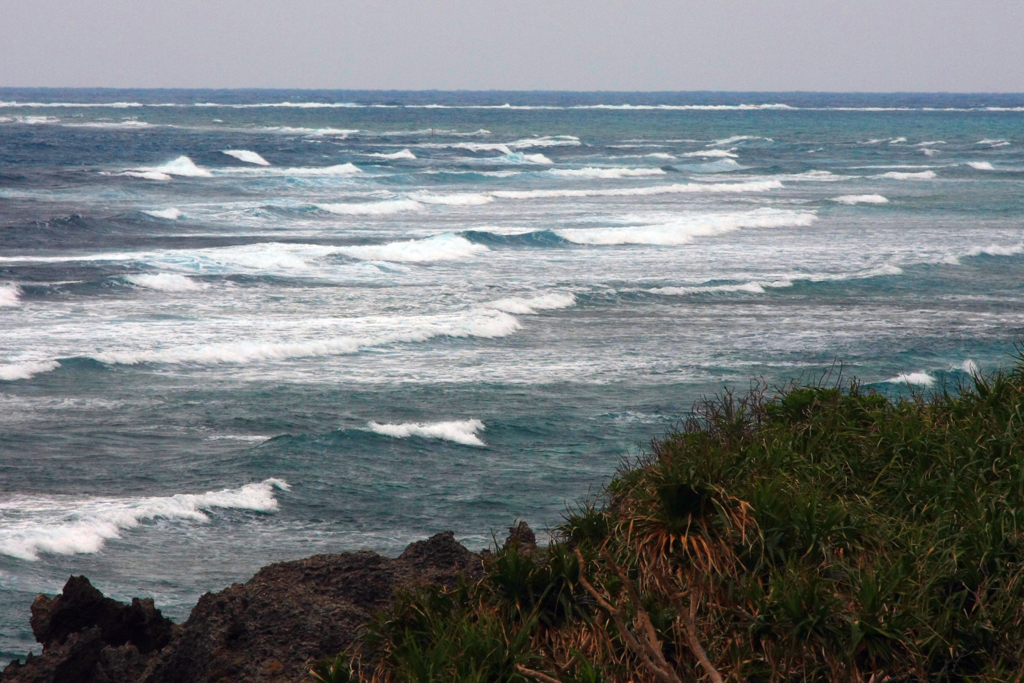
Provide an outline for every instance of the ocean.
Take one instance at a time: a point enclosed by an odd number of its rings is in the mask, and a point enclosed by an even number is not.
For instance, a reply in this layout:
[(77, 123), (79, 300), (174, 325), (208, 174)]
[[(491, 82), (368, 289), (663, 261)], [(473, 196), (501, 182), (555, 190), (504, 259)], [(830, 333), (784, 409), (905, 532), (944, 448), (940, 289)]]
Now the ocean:
[(1024, 96), (705, 93), (539, 93), (0, 89), (0, 662), (38, 650), (28, 625), (29, 607), (36, 593), (57, 593), (70, 574), (84, 574), (111, 597), (150, 596), (172, 619), (183, 620), (200, 594), (246, 580), (263, 564), (320, 553), (367, 549), (396, 555), (407, 543), (450, 528), (471, 549), (483, 548), (518, 519), (544, 530), (558, 525), (567, 506), (596, 495), (620, 465), (678, 424), (699, 397), (764, 381), (773, 387), (842, 373), (891, 396), (936, 390), (1012, 365), (1024, 324)]

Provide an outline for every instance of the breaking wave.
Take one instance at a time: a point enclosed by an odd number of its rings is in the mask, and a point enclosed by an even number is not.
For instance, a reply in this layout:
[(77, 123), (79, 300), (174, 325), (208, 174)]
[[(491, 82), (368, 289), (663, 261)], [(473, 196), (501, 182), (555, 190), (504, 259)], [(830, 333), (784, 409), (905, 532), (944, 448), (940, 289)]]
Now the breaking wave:
[(370, 157), (389, 160), (413, 160), (417, 158), (409, 149), (405, 149), (394, 153), (373, 153), (366, 155)]
[(501, 311), (480, 311), (455, 317), (425, 316), (397, 321), (413, 324), (411, 329), (364, 336), (341, 336), (329, 339), (287, 342), (236, 342), (139, 351), (104, 352), (91, 355), (93, 359), (109, 364), (131, 365), (147, 363), (194, 364), (204, 365), (245, 363), (352, 354), (370, 348), (399, 343), (425, 342), (438, 337), (465, 338), (495, 338), (509, 336), (521, 327), (517, 319)]
[(146, 214), (155, 218), (170, 220), (176, 220), (183, 215), (181, 211), (176, 208), (170, 208), (162, 210), (158, 210), (142, 211)]
[(379, 245), (372, 245), (345, 247), (338, 247), (337, 252), (362, 260), (419, 263), (459, 260), (490, 250), (484, 245), (476, 244), (459, 235), (442, 234), (423, 239), (395, 242)]
[(0, 365), (0, 381), (12, 381), (28, 379), (37, 374), (53, 371), (60, 365), (57, 361), (49, 360), (43, 361), (25, 361)]
[(974, 169), (978, 170), (991, 171), (995, 170), (991, 163), (982, 161), (983, 162), (967, 162), (967, 165)]
[(158, 274), (142, 274), (130, 276), (124, 278), (131, 284), (148, 289), (169, 292), (181, 292), (198, 291), (204, 288), (200, 285), (187, 277), (179, 274), (165, 273)]
[(732, 150), (712, 149), (705, 150), (701, 150), (679, 154), (680, 157), (719, 158), (738, 158), (738, 155), (734, 154)]
[(269, 162), (265, 160), (262, 156), (255, 152), (247, 150), (222, 150), (223, 154), (233, 157), (243, 162), (263, 166), (270, 166)]
[(365, 203), (346, 203), (316, 204), (317, 208), (334, 214), (353, 215), (387, 215), (410, 211), (417, 211), (423, 208), (419, 202), (409, 199), (403, 200), (388, 200)]
[(416, 436), (423, 438), (437, 439), (450, 441), (464, 445), (482, 447), (486, 445), (476, 434), (485, 430), (485, 424), (479, 420), (471, 420), (430, 423), (416, 423), (382, 424), (370, 422), (367, 429), (375, 433), (396, 438), (405, 438)]
[(806, 274), (801, 273), (777, 275), (772, 279), (767, 278), (740, 283), (714, 284), (702, 284), (687, 286), (669, 286), (645, 290), (650, 293), (674, 296), (683, 296), (702, 293), (739, 292), (762, 294), (768, 289), (778, 289), (791, 287), (798, 282), (834, 282), (865, 279), (902, 274), (902, 269), (891, 264), (849, 273), (832, 274), (828, 273)]
[(142, 172), (151, 172), (160, 173), (173, 176), (188, 177), (212, 177), (212, 172), (197, 166), (188, 156), (181, 156), (171, 161), (166, 163), (153, 169), (142, 169)]
[(906, 384), (930, 387), (935, 384), (935, 378), (929, 375), (925, 372), (916, 372), (912, 373), (900, 373), (895, 377), (885, 380), (886, 383), (899, 384)]
[(520, 199), (577, 197), (624, 196), (644, 196), (683, 193), (720, 193), (743, 192), (763, 192), (783, 188), (782, 182), (777, 180), (762, 180), (760, 181), (729, 183), (691, 183), (619, 189), (559, 190), (523, 190), (495, 191), (491, 193), (493, 197), (509, 199)]
[(867, 195), (846, 195), (832, 198), (830, 201), (849, 205), (862, 204), (882, 204), (889, 203), (889, 200), (884, 196), (876, 194), (869, 194)]
[(606, 168), (586, 167), (581, 169), (554, 169), (547, 171), (548, 174), (562, 177), (577, 178), (612, 179), (636, 177), (643, 177), (665, 175), (665, 171), (659, 168)]
[(785, 210), (765, 209), (741, 213), (705, 214), (681, 218), (662, 224), (616, 228), (555, 229), (555, 234), (564, 239), (578, 244), (599, 245), (645, 244), (650, 245), (682, 245), (692, 242), (695, 238), (713, 236), (745, 228), (808, 227), (816, 220), (816, 214), (809, 212), (798, 212)]
[(892, 171), (874, 177), (902, 180), (929, 180), (937, 177), (935, 172), (930, 170), (919, 172), (902, 172)]
[(576, 304), (576, 296), (570, 293), (554, 293), (530, 298), (518, 297), (510, 297), (486, 303), (486, 307), (512, 314), (527, 315), (535, 314), (538, 310), (553, 310), (571, 307)]
[(63, 555), (99, 553), (108, 540), (119, 538), (123, 532), (138, 527), (143, 521), (159, 519), (204, 523), (209, 521), (209, 512), (215, 509), (234, 509), (271, 513), (280, 509), (274, 490), (288, 490), (290, 486), (284, 480), (271, 478), (234, 489), (226, 489), (199, 494), (179, 494), (167, 497), (70, 499), (66, 497), (13, 496), (0, 501), (0, 515), (5, 519), (0, 531), (0, 554), (29, 561), (37, 560), (41, 553)]
[(19, 306), (21, 303), (20, 298), (21, 290), (17, 285), (5, 283), (0, 283), (0, 308)]

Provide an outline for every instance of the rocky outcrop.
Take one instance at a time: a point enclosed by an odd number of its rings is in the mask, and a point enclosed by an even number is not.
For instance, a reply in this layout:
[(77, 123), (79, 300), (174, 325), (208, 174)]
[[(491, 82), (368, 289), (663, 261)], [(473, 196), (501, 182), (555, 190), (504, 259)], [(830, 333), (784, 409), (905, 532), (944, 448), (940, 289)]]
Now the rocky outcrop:
[(397, 590), (431, 582), (451, 586), (463, 575), (477, 576), (482, 570), (480, 559), (457, 542), (450, 531), (410, 545), (398, 559), (389, 559), (370, 552), (323, 555), (265, 566), (248, 582), (202, 596), (186, 622), (176, 627), (155, 609), (152, 601), (135, 599), (130, 606), (103, 596), (85, 577), (71, 577), (60, 596), (53, 598), (40, 595), (33, 604), (31, 624), (36, 638), (43, 646), (43, 656), (29, 658), (24, 664), (12, 663), (0, 676), (2, 683), (254, 683), (303, 681), (311, 663), (349, 647), (375, 609), (387, 606)]

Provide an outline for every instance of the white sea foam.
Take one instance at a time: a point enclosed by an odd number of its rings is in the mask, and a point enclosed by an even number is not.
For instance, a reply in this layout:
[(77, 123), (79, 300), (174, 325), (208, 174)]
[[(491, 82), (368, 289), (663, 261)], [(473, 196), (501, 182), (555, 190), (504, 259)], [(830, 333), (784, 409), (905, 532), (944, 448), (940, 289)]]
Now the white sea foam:
[(388, 215), (402, 212), (417, 211), (423, 208), (422, 204), (414, 200), (408, 199), (398, 199), (364, 203), (346, 203), (316, 204), (317, 208), (334, 214), (353, 215)]
[(650, 158), (668, 160), (673, 160), (677, 158), (670, 154), (664, 153), (652, 153), (645, 155)]
[(614, 228), (559, 229), (554, 232), (559, 236), (574, 243), (596, 245), (645, 244), (650, 245), (679, 245), (688, 244), (698, 237), (714, 236), (746, 228), (809, 227), (817, 217), (814, 213), (771, 209), (763, 209), (741, 213), (703, 214), (683, 217), (663, 224)]
[(918, 172), (904, 172), (892, 171), (874, 177), (881, 178), (904, 180), (928, 180), (936, 178), (936, 172), (929, 170)]
[(939, 153), (939, 150), (928, 148), (922, 148), (921, 150), (925, 155), (930, 157), (934, 156)]
[(143, 169), (143, 173), (148, 170), (173, 176), (190, 177), (212, 177), (212, 172), (197, 166), (188, 156), (181, 156), (171, 161), (166, 163), (153, 169)]
[(907, 138), (903, 137), (899, 137), (889, 140), (889, 144), (900, 144), (905, 143), (907, 142)]
[(777, 180), (763, 180), (748, 182), (726, 183), (695, 183), (659, 185), (647, 187), (612, 189), (550, 190), (492, 191), (491, 196), (508, 199), (524, 199), (576, 197), (625, 196), (646, 196), (666, 194), (750, 192), (764, 192), (782, 188), (783, 184)]
[(18, 286), (12, 283), (0, 283), (0, 308), (18, 306), (21, 304), (20, 300), (21, 290)]
[(413, 160), (417, 158), (409, 149), (405, 149), (394, 153), (375, 153), (369, 154), (366, 156), (388, 160)]
[(477, 433), (485, 430), (485, 424), (479, 420), (471, 420), (430, 423), (416, 423), (382, 424), (370, 422), (367, 429), (375, 433), (396, 438), (407, 438), (413, 436), (450, 441), (464, 445), (482, 447), (486, 445), (479, 437)]
[(938, 140), (934, 141), (926, 141), (918, 143), (913, 146), (920, 147), (928, 147), (938, 145), (943, 145), (947, 144), (945, 141)]
[(833, 198), (829, 201), (850, 205), (861, 204), (882, 204), (889, 203), (889, 199), (881, 195), (875, 194), (867, 194), (865, 195), (845, 195)]
[(422, 263), (442, 261), (461, 260), (490, 250), (484, 245), (476, 244), (461, 236), (446, 233), (423, 239), (416, 239), (385, 244), (347, 247), (337, 247), (338, 252), (363, 260)]
[(11, 381), (31, 378), (34, 375), (51, 371), (59, 367), (59, 362), (51, 360), (45, 360), (41, 361), (26, 361), (4, 364), (0, 364), (0, 381)]
[(484, 306), (508, 313), (522, 315), (531, 315), (540, 310), (554, 310), (570, 307), (576, 305), (576, 297), (570, 293), (552, 293), (535, 297), (511, 297), (489, 302)]
[(1011, 143), (1004, 139), (984, 139), (977, 142), (976, 144), (981, 145), (987, 145), (991, 147), (996, 147), (1007, 146)]
[(171, 220), (176, 220), (183, 215), (181, 211), (176, 208), (167, 208), (169, 209), (158, 210), (142, 211), (146, 214), (156, 218)]
[(129, 365), (145, 363), (196, 364), (206, 365), (246, 363), (353, 354), (365, 349), (393, 344), (425, 342), (438, 337), (491, 339), (507, 336), (521, 328), (517, 319), (501, 311), (480, 310), (457, 316), (425, 316), (395, 321), (395, 325), (405, 329), (372, 335), (356, 336), (342, 336), (325, 339), (289, 342), (267, 342), (245, 341), (137, 351), (112, 351), (93, 354), (91, 357), (103, 363)]
[(170, 273), (160, 273), (158, 274), (142, 274), (125, 277), (127, 281), (139, 287), (160, 291), (171, 292), (181, 292), (198, 291), (204, 288), (201, 285), (183, 275)]
[(665, 171), (659, 168), (606, 168), (586, 167), (579, 169), (553, 169), (546, 172), (549, 174), (561, 177), (595, 179), (611, 179), (665, 175)]
[(233, 157), (243, 162), (263, 166), (268, 166), (271, 164), (255, 151), (243, 150), (222, 150), (223, 154)]
[(995, 170), (990, 162), (981, 161), (983, 162), (967, 162), (967, 165), (977, 170), (991, 171)]
[(0, 515), (4, 520), (0, 533), (0, 554), (29, 561), (38, 559), (40, 554), (92, 554), (100, 552), (108, 540), (119, 538), (123, 532), (138, 527), (143, 521), (161, 519), (203, 523), (209, 521), (209, 512), (215, 509), (236, 509), (270, 513), (279, 509), (274, 490), (288, 490), (288, 484), (282, 479), (268, 479), (263, 482), (201, 494), (181, 494), (165, 497), (117, 498), (94, 498), (42, 497), (18, 495), (0, 500)]
[(888, 383), (899, 384), (906, 384), (930, 387), (935, 384), (935, 378), (929, 375), (925, 372), (915, 372), (911, 373), (901, 373), (894, 377), (883, 381)]

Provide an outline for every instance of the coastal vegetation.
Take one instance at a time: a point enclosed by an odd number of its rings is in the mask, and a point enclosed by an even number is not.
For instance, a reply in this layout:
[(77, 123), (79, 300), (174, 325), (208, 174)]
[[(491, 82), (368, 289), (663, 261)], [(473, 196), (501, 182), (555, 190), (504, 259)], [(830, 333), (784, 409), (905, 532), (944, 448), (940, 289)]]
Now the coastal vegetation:
[(623, 466), (598, 498), (571, 507), (546, 547), (537, 547), (522, 527), (483, 558), (484, 573), (448, 588), (428, 587), (402, 593), (369, 624), (354, 646), (310, 672), (317, 681), (481, 681), (562, 683), (712, 681), (1021, 681), (1024, 653), (1024, 355), (1011, 370), (922, 393), (890, 399), (857, 382), (835, 378), (773, 390), (758, 385), (742, 396), (727, 393), (700, 403), (678, 429)]

